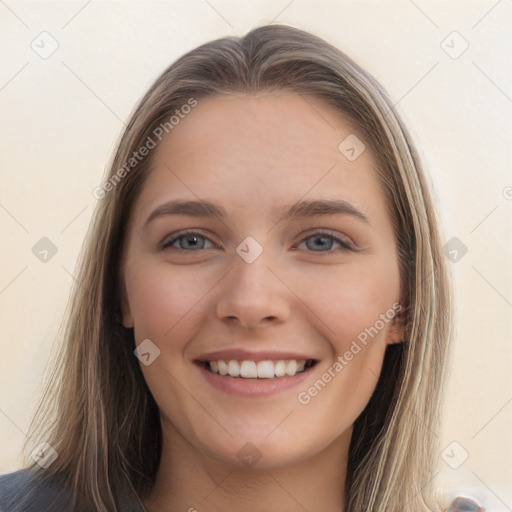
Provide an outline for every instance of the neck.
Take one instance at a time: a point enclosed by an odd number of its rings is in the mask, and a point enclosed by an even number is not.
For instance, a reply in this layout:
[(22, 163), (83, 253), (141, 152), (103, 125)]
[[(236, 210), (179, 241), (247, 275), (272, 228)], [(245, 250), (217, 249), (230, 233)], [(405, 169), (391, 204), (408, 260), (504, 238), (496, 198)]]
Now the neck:
[(220, 510), (235, 509), (239, 512), (261, 512), (275, 509), (290, 512), (303, 512), (307, 510), (321, 510), (325, 512), (343, 512), (345, 503), (344, 491), (351, 429), (313, 456), (301, 459), (289, 465), (263, 468), (233, 465), (208, 456), (191, 445), (173, 429), (167, 428), (163, 433), (162, 455), (154, 486), (150, 495), (143, 503), (147, 512), (216, 512)]

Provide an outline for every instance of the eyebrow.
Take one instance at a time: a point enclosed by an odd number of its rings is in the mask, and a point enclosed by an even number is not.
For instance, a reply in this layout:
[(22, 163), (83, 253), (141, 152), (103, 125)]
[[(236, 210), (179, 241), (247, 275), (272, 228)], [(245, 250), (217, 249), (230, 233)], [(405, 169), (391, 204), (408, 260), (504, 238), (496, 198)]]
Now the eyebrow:
[[(279, 222), (286, 220), (296, 220), (320, 215), (339, 214), (349, 215), (370, 225), (368, 217), (348, 201), (341, 199), (324, 199), (320, 200), (300, 201), (291, 205), (286, 205), (276, 210), (280, 215)], [(220, 206), (207, 201), (175, 200), (164, 203), (159, 206), (150, 214), (145, 223), (145, 227), (152, 221), (159, 217), (175, 215), (181, 215), (197, 217), (215, 218), (221, 220), (227, 216), (225, 209)]]
[(295, 219), (300, 219), (319, 215), (336, 214), (342, 214), (349, 215), (370, 225), (368, 217), (361, 211), (348, 201), (341, 199), (324, 199), (322, 200), (300, 201), (290, 206), (280, 207), (281, 215), (279, 221)]
[(173, 200), (159, 206), (150, 214), (145, 223), (145, 227), (153, 220), (158, 217), (174, 215), (183, 215), (195, 217), (203, 217), (216, 218), (220, 220), (226, 217), (226, 211), (221, 207), (206, 201)]

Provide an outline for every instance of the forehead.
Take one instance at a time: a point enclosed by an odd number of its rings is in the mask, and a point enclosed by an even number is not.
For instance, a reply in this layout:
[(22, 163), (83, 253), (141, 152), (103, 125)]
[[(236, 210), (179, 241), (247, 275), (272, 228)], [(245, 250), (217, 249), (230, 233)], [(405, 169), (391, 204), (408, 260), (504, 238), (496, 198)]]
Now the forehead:
[(314, 98), (285, 91), (250, 94), (234, 94), (199, 99), (197, 107), (180, 121), (157, 151), (159, 155), (165, 154), (167, 150), (177, 151), (183, 154), (190, 152), (199, 147), (208, 154), (224, 157), (226, 164), (234, 160), (235, 153), (240, 159), (242, 151), (257, 151), (262, 161), (269, 161), (270, 159), (304, 161), (332, 161), (340, 156), (339, 143), (348, 135), (355, 134), (355, 130), (347, 118), (327, 104)]
[[(359, 154), (365, 142), (345, 117), (329, 105), (314, 98), (283, 91), (253, 95), (229, 95), (199, 99), (196, 107), (179, 121), (154, 151), (152, 166), (140, 199), (140, 205), (144, 209), (174, 197), (197, 199), (216, 199), (229, 209), (262, 215), (263, 211), (276, 212), (280, 206), (302, 199), (331, 198), (349, 199), (370, 215), (385, 207), (377, 178), (375, 160), (368, 146)], [(355, 149), (357, 158), (347, 158), (347, 144)]]

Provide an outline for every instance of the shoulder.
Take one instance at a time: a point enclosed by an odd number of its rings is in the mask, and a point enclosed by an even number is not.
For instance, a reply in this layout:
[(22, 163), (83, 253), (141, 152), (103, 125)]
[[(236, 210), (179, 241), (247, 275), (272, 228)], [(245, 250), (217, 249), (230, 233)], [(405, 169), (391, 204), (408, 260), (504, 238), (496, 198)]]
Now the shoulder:
[[(0, 476), (0, 512), (46, 512), (50, 511), (67, 512), (75, 512), (75, 503), (63, 477), (43, 478), (41, 471), (30, 469), (24, 469)], [(144, 507), (131, 483), (126, 479), (115, 491), (117, 509), (123, 512), (145, 512)]]
[(43, 480), (36, 471), (29, 469), (24, 469), (18, 471), (2, 475), (0, 475), (0, 512), (41, 512), (49, 510), (59, 510), (59, 512), (71, 512), (72, 508), (69, 496), (65, 491), (65, 487), (56, 481)]

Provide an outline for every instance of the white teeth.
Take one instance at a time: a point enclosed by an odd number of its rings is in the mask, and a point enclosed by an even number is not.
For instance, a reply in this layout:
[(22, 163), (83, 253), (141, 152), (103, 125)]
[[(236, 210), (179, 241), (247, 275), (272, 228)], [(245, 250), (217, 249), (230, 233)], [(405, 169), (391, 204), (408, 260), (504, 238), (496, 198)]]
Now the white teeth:
[(287, 363), (286, 370), (286, 374), (289, 376), (294, 376), (297, 372), (297, 361), (295, 360), (291, 360)]
[(235, 360), (230, 360), (228, 364), (228, 372), (231, 377), (238, 377), (240, 373), (240, 364)]
[(266, 379), (277, 378), (287, 376), (293, 376), (305, 370), (306, 360), (277, 360), (279, 361), (266, 360), (257, 362), (249, 360), (244, 360), (240, 362), (236, 360), (219, 360), (217, 361), (208, 361), (208, 367), (212, 372), (225, 376), (238, 377), (248, 379), (255, 379), (253, 378)]
[(257, 365), (257, 374), (258, 378), (274, 378), (274, 363), (271, 361), (259, 361)]
[[(217, 362), (219, 374), (224, 376), (228, 374), (228, 367), (227, 363), (223, 360), (221, 360), (217, 361)], [(211, 361), (210, 363), (210, 369), (211, 367)]]
[(249, 361), (245, 360), (241, 362), (239, 375), (244, 378), (255, 378), (258, 376), (256, 364), (254, 361)]
[(276, 377), (284, 377), (286, 374), (286, 362), (281, 360), (275, 363), (274, 371)]

